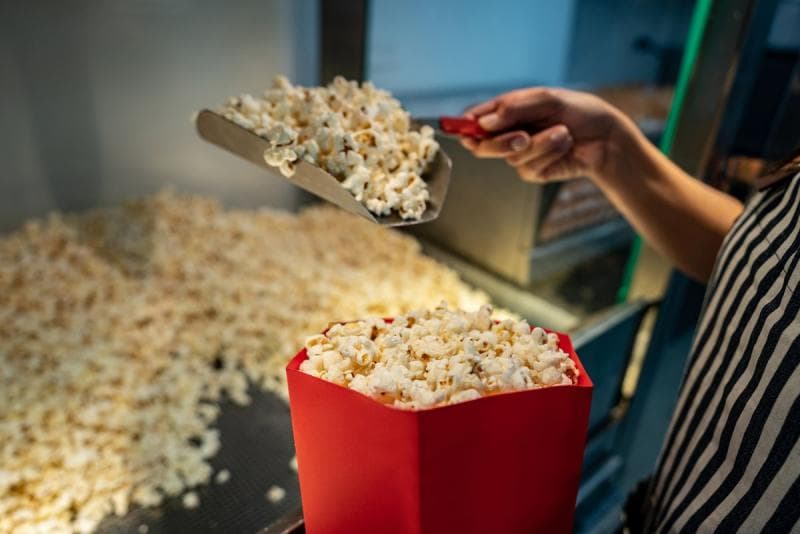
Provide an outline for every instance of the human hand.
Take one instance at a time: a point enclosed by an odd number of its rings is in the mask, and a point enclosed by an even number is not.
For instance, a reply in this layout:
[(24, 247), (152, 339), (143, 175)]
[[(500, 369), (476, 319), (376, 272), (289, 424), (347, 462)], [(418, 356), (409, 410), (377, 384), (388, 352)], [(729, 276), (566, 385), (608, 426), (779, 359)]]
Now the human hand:
[(462, 144), (480, 158), (504, 158), (526, 181), (539, 182), (563, 180), (580, 176), (600, 177), (614, 164), (609, 160), (621, 155), (622, 138), (629, 137), (635, 126), (624, 114), (603, 100), (590, 94), (563, 89), (529, 88), (509, 92), (474, 107), (466, 112), (467, 117), (476, 118), (484, 129), (497, 135), (481, 140), (462, 138)]

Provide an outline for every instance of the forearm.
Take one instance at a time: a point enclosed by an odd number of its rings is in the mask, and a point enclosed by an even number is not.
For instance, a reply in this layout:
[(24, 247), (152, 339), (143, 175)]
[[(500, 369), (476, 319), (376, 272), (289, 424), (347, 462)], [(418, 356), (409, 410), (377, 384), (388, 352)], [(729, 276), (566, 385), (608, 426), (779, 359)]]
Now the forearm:
[(707, 281), (724, 238), (743, 208), (737, 200), (689, 176), (662, 154), (626, 119), (624, 131), (611, 143), (607, 157), (608, 164), (594, 178), (596, 183), (634, 227), (658, 251), (675, 263), (677, 267), (695, 279)]

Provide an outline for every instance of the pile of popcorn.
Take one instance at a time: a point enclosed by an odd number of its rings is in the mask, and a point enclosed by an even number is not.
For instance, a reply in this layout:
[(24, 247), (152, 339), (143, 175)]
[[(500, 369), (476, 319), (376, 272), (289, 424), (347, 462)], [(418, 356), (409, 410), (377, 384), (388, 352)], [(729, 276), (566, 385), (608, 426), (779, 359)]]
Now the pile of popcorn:
[(53, 215), (0, 238), (0, 532), (90, 532), (109, 514), (123, 515), (133, 505), (156, 506), (166, 497), (185, 495), (185, 506), (203, 505), (189, 489), (229, 475), (213, 472), (208, 460), (219, 450), (220, 436), (213, 426), (223, 398), (247, 404), (250, 383), (285, 396), (284, 365), (310, 333), (321, 331), (330, 320), (369, 315), (396, 315), (446, 299), (467, 307), (487, 302), (486, 296), (465, 286), (451, 270), (422, 255), (416, 240), (329, 207), (314, 207), (296, 215), (272, 210), (223, 210), (214, 200), (164, 193), (122, 206), (71, 216)]
[(266, 163), (279, 168), (286, 177), (293, 176), (296, 165), (301, 159), (322, 168), (341, 181), (341, 185), (374, 214), (384, 216), (396, 211), (403, 219), (418, 220), (425, 211), (429, 193), (422, 176), (439, 149), (432, 129), (426, 126), (417, 131), (411, 129), (410, 116), (389, 92), (377, 89), (368, 81), (361, 84), (338, 77), (326, 87), (304, 87), (292, 85), (284, 76), (278, 76), (260, 98), (247, 94), (231, 98), (219, 112), (226, 118), (268, 140), (271, 146), (263, 153)]
[(383, 403), (406, 409), (419, 409), (461, 402), (496, 393), (575, 383), (579, 372), (567, 353), (559, 348), (557, 335), (537, 327), (532, 329), (526, 321), (509, 319), (493, 321), (491, 306), (485, 305), (473, 312), (451, 310), (443, 303), (433, 310), (415, 311), (398, 317), (391, 322), (376, 318), (333, 325), (325, 334), (313, 336), (306, 340), (307, 359), (300, 365), (302, 371), (360, 392)]

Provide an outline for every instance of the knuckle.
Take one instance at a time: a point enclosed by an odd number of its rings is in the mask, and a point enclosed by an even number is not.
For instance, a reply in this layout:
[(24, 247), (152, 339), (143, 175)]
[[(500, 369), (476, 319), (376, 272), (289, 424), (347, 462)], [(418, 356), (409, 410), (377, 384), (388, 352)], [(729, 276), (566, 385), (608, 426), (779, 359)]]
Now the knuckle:
[(537, 174), (530, 169), (526, 167), (521, 167), (517, 170), (524, 181), (532, 183), (536, 183), (538, 178)]
[(512, 114), (512, 105), (514, 105), (504, 101), (500, 103), (494, 113), (502, 120), (510, 118)]
[(534, 183), (541, 183), (545, 181), (541, 171), (543, 170), (539, 164), (532, 163), (525, 166), (524, 168), (527, 176), (527, 180)]
[(513, 167), (517, 167), (523, 165), (527, 161), (528, 155), (526, 154), (515, 154), (506, 158), (507, 163)]
[(548, 87), (541, 87), (534, 89), (534, 93), (531, 98), (536, 101), (541, 105), (552, 111), (559, 109), (562, 105), (562, 94), (560, 89)]
[(546, 182), (547, 181), (540, 176), (541, 175), (535, 174), (531, 174), (526, 177), (524, 177), (524, 181), (528, 183), (537, 184), (541, 184)]
[(547, 87), (541, 87), (535, 89), (536, 93), (535, 96), (541, 100), (546, 101), (555, 100), (557, 97), (554, 89)]

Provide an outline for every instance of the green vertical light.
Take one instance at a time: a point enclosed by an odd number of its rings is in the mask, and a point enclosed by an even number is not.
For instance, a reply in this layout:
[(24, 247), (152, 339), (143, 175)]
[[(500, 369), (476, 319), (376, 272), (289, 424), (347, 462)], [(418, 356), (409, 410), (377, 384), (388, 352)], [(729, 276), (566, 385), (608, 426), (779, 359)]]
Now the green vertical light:
[[(674, 142), (678, 118), (684, 104), (688, 87), (694, 71), (702, 40), (709, 17), (713, 0), (698, 0), (694, 9), (685, 46), (675, 90), (669, 113), (660, 142), (659, 148), (665, 155), (669, 156)], [(627, 300), (635, 270), (638, 262), (642, 247), (642, 238), (638, 234), (634, 239), (621, 284), (617, 296), (617, 302), (623, 302)]]

